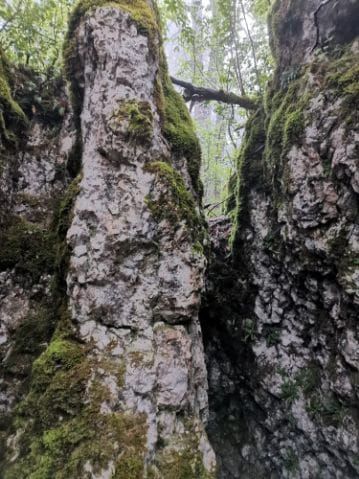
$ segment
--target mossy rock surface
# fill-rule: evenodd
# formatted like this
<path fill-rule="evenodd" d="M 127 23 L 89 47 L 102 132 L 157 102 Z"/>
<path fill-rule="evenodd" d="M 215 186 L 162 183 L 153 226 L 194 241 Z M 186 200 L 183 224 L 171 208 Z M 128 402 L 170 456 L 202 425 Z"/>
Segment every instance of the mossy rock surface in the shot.
<path fill-rule="evenodd" d="M 235 176 L 236 186 L 232 183 L 231 187 L 235 198 L 235 206 L 233 211 L 234 225 L 233 223 L 231 243 L 234 244 L 237 240 L 237 236 L 240 230 L 244 228 L 250 222 L 249 213 L 249 203 L 248 198 L 249 192 L 253 189 L 265 189 L 267 186 L 267 179 L 265 175 L 263 160 L 263 154 L 265 142 L 265 113 L 263 109 L 259 109 L 248 121 L 246 130 L 237 162 L 237 175 Z"/>
<path fill-rule="evenodd" d="M 353 125 L 359 123 L 359 75 L 358 54 L 353 52 L 349 46 L 342 56 L 334 61 L 329 61 L 324 65 L 325 79 L 325 87 L 335 92 L 335 96 L 342 99 L 341 112 L 341 118 L 349 131 Z"/>
<path fill-rule="evenodd" d="M 149 479 L 161 477 L 167 479 L 215 479 L 216 475 L 216 470 L 208 471 L 203 464 L 203 456 L 200 450 L 200 434 L 196 429 L 196 422 L 194 418 L 188 417 L 184 422 L 185 431 L 180 437 L 178 448 L 165 447 L 157 452 L 154 462 L 157 474 L 151 474 L 151 468 L 148 475 Z"/>
<path fill-rule="evenodd" d="M 19 104 L 13 98 L 10 85 L 11 73 L 11 68 L 2 50 L 0 48 L 0 132 L 6 141 L 16 141 L 17 134 L 25 125 L 26 127 L 28 121 L 26 116 Z"/>
<path fill-rule="evenodd" d="M 120 388 L 123 383 L 124 368 L 122 362 L 111 357 L 110 351 L 99 358 L 91 354 L 91 346 L 82 344 L 76 341 L 70 327 L 64 324 L 56 332 L 48 347 L 33 364 L 31 382 L 29 393 L 17 406 L 13 423 L 14 431 L 19 431 L 19 456 L 15 463 L 8 461 L 4 468 L 4 479 L 53 479 L 76 479 L 80 477 L 90 477 L 110 468 L 112 472 L 111 477 L 115 479 L 139 479 L 143 478 L 145 446 L 147 429 L 145 416 L 117 411 L 103 413 L 102 407 L 111 401 L 111 392 L 103 381 L 105 375 L 110 375 L 115 378 Z"/>
<path fill-rule="evenodd" d="M 55 241 L 54 234 L 45 227 L 25 220 L 18 216 L 14 216 L 7 219 L 7 223 L 2 228 L 0 235 L 0 241 L 1 245 L 0 254 L 0 270 L 15 268 L 16 272 L 20 274 L 30 276 L 34 282 L 38 281 L 42 274 L 53 272 L 55 254 L 54 245 Z"/>
<path fill-rule="evenodd" d="M 200 144 L 194 130 L 194 126 L 188 110 L 181 95 L 175 90 L 169 77 L 167 65 L 163 52 L 160 50 L 160 67 L 159 78 L 157 84 L 157 96 L 158 110 L 162 113 L 163 123 L 163 131 L 164 135 L 169 142 L 174 154 L 180 156 L 187 158 L 187 165 L 194 189 L 201 198 L 203 191 L 203 187 L 200 178 L 201 156 Z"/>
<path fill-rule="evenodd" d="M 129 100 L 121 103 L 119 107 L 115 111 L 111 120 L 112 129 L 116 130 L 116 126 L 121 126 L 124 122 L 127 123 L 127 131 L 125 137 L 127 141 L 145 144 L 149 144 L 153 136 L 153 115 L 150 103 L 146 101 Z"/>
<path fill-rule="evenodd" d="M 76 45 L 76 30 L 85 14 L 93 8 L 111 6 L 128 13 L 136 24 L 140 32 L 148 36 L 151 54 L 159 63 L 159 69 L 154 88 L 154 99 L 161 119 L 162 133 L 169 142 L 173 155 L 187 158 L 187 165 L 194 189 L 201 198 L 203 189 L 200 177 L 201 154 L 199 142 L 196 136 L 192 120 L 182 97 L 174 88 L 168 74 L 168 70 L 161 42 L 159 17 L 155 7 L 145 0 L 134 2 L 130 0 L 107 1 L 101 0 L 83 0 L 78 2 L 70 18 L 69 27 L 64 49 L 65 67 L 67 78 L 71 86 L 71 94 L 75 116 L 79 123 L 83 100 L 83 91 L 79 85 L 77 52 Z M 118 114 L 127 115 L 130 119 L 129 134 L 135 139 L 147 141 L 152 133 L 150 111 L 144 111 L 144 102 L 131 101 L 121 107 Z M 143 133 L 139 127 L 141 123 Z"/>
<path fill-rule="evenodd" d="M 193 241 L 198 242 L 202 245 L 204 232 L 204 223 L 203 219 L 197 210 L 196 204 L 192 195 L 188 190 L 181 175 L 169 163 L 161 161 L 157 161 L 146 164 L 144 168 L 145 170 L 154 174 L 157 180 L 165 187 L 161 189 L 160 197 L 154 197 L 151 193 L 146 199 L 146 203 L 152 214 L 155 220 L 159 223 L 166 219 L 176 230 L 183 222 L 186 226 Z"/>
<path fill-rule="evenodd" d="M 76 42 L 76 31 L 82 20 L 85 14 L 98 7 L 112 7 L 117 8 L 129 14 L 137 26 L 140 32 L 148 36 L 152 48 L 154 48 L 155 38 L 157 38 L 158 32 L 157 20 L 154 11 L 146 0 L 140 0 L 136 1 L 130 0 L 80 0 L 77 3 L 70 17 L 68 29 L 64 45 L 64 57 L 65 73 L 71 87 L 71 94 L 73 107 L 75 114 L 75 119 L 79 122 L 82 108 L 83 98 L 83 91 L 79 84 L 79 79 L 77 75 L 78 65 Z"/>

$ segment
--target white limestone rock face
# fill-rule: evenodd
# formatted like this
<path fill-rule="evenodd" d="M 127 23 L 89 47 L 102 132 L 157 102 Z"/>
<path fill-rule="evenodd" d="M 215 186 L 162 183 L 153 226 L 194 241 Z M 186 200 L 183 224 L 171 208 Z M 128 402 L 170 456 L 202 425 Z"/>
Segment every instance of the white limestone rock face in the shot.
<path fill-rule="evenodd" d="M 82 155 L 82 177 L 67 238 L 71 253 L 67 281 L 71 315 L 83 340 L 92 343 L 98 357 L 111 346 L 112 360 L 126 366 L 123 385 L 111 408 L 145 414 L 147 431 L 146 463 L 152 465 L 157 455 L 166 456 L 186 449 L 190 440 L 207 473 L 214 471 L 215 459 L 204 429 L 208 413 L 207 384 L 201 333 L 198 317 L 205 265 L 204 256 L 196 251 L 193 239 L 185 221 L 174 225 L 165 217 L 160 221 L 156 220 L 147 201 L 171 193 L 159 174 L 147 167 L 154 162 L 164 162 L 175 168 L 185 181 L 188 191 L 192 192 L 185 158 L 174 157 L 162 133 L 155 95 L 155 80 L 159 68 L 158 45 L 150 49 L 148 37 L 141 33 L 130 15 L 117 8 L 103 7 L 91 11 L 85 15 L 75 33 L 78 61 L 78 75 L 84 95 L 81 115 Z M 132 136 L 131 121 L 125 111 L 131 105 L 145 110 L 150 122 L 149 133 Z"/>

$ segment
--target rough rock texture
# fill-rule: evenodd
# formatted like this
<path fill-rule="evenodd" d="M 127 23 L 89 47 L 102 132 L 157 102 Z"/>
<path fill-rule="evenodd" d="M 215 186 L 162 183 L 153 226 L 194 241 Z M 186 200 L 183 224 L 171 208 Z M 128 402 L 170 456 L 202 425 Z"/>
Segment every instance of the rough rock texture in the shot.
<path fill-rule="evenodd" d="M 24 285 L 27 272 L 15 266 L 1 252 L 1 349 L 6 371 L 0 398 L 4 421 L 2 437 L 7 446 L 2 458 L 1 478 L 169 478 L 212 478 L 215 471 L 215 458 L 204 428 L 208 414 L 207 383 L 201 332 L 198 317 L 205 267 L 203 222 L 199 208 L 198 169 L 198 151 L 187 147 L 193 136 L 189 117 L 179 97 L 171 89 L 161 51 L 156 16 L 151 3 L 138 1 L 136 5 L 125 2 L 80 2 L 71 21 L 65 54 L 71 84 L 75 127 L 70 131 L 67 121 L 49 142 L 46 130 L 33 122 L 25 147 L 16 155 L 17 168 L 15 186 L 5 168 L 1 179 L 2 192 L 17 199 L 9 201 L 9 211 L 28 223 L 25 243 L 32 234 L 36 244 L 29 250 L 26 244 L 15 245 L 29 267 L 31 279 Z M 7 242 L 18 241 L 18 224 L 4 228 Z M 26 374 L 20 369 L 19 354 L 25 364 Z M 59 200 L 54 208 L 48 207 L 57 196 Z M 59 181 L 57 175 L 59 168 L 64 172 Z M 9 360 L 16 352 L 15 365 Z M 36 270 L 31 267 L 35 256 Z"/>
<path fill-rule="evenodd" d="M 52 227 L 54 211 L 63 193 L 69 178 L 66 167 L 76 134 L 69 114 L 65 120 L 60 116 L 55 124 L 46 124 L 35 114 L 25 136 L 23 131 L 16 131 L 17 138 L 10 141 L 2 136 L 1 140 L 0 187 L 2 206 L 0 218 L 0 240 L 1 244 L 0 261 L 0 340 L 1 376 L 0 411 L 4 420 L 15 402 L 19 398 L 17 385 L 21 388 L 31 369 L 31 362 L 44 348 L 43 342 L 47 340 L 53 325 L 43 317 L 47 304 L 50 286 L 54 273 L 54 261 L 55 253 Z M 28 97 L 30 109 L 33 105 L 32 98 Z M 27 78 L 26 82 L 37 80 Z"/>
<path fill-rule="evenodd" d="M 289 478 L 359 478 L 358 369 L 359 256 L 358 189 L 359 156 L 358 151 L 358 44 L 355 40 L 359 28 L 354 22 L 359 2 L 293 2 L 283 0 L 275 3 L 272 14 L 272 35 L 278 67 L 267 97 L 264 111 L 259 111 L 250 119 L 240 157 L 232 259 L 228 261 L 223 250 L 218 251 L 209 271 L 209 290 L 207 302 L 201 313 L 208 364 L 210 408 L 209 435 L 217 455 L 222 478 L 256 477 Z"/>
<path fill-rule="evenodd" d="M 343 478 L 359 477 L 358 407 L 359 345 L 357 321 L 359 305 L 358 146 L 358 83 L 357 0 L 275 1 L 271 15 L 271 42 L 278 65 L 263 106 L 250 119 L 239 159 L 234 212 L 232 254 L 227 244 L 231 226 L 226 216 L 211 222 L 212 255 L 204 304 L 199 312 L 204 280 L 206 237 L 200 210 L 199 151 L 187 110 L 170 84 L 161 48 L 155 11 L 150 0 L 81 0 L 71 18 L 65 53 L 72 108 L 62 87 L 48 86 L 45 104 L 38 104 L 27 72 L 18 72 L 23 81 L 11 79 L 11 68 L 0 54 L 0 77 L 2 84 L 0 124 L 0 245 L 0 477 L 6 479 L 142 479 L 210 479 L 216 475 L 214 449 L 218 458 L 220 478 Z M 209 407 L 207 396 L 207 378 L 198 312 L 202 323 L 209 379 Z"/>
<path fill-rule="evenodd" d="M 129 15 L 116 8 L 101 8 L 85 17 L 77 32 L 78 50 L 83 60 L 84 101 L 81 118 L 83 143 L 82 178 L 73 213 L 74 217 L 67 236 L 72 252 L 67 283 L 73 320 L 79 323 L 80 337 L 95 344 L 99 351 L 113 345 L 112 357 L 126 365 L 125 378 L 119 393 L 122 409 L 146 414 L 147 440 L 147 459 L 152 460 L 161 441 L 166 445 L 160 449 L 163 456 L 187 446 L 187 434 L 194 442 L 196 433 L 208 470 L 214 465 L 210 447 L 207 442 L 202 423 L 207 414 L 206 374 L 203 356 L 201 334 L 197 320 L 201 289 L 203 285 L 204 256 L 193 248 L 193 240 L 185 222 L 174 225 L 167 219 L 157 221 L 147 203 L 156 201 L 168 187 L 161 177 L 161 168 L 172 164 L 186 178 L 186 161 L 181 157 L 177 165 L 162 134 L 154 87 L 159 64 L 158 55 L 150 51 L 147 36 L 141 34 Z M 122 118 L 126 105 L 146 106 L 148 112 L 149 132 L 141 138 L 145 131 L 131 132 L 131 118 Z"/>

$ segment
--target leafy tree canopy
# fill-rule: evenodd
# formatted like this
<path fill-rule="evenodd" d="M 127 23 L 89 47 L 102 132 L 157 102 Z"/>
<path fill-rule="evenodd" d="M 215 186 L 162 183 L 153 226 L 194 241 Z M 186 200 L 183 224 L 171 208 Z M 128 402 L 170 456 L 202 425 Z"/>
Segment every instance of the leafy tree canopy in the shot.
<path fill-rule="evenodd" d="M 11 61 L 17 64 L 23 64 L 42 72 L 50 70 L 58 70 L 61 66 L 61 53 L 63 40 L 67 25 L 68 14 L 73 5 L 74 0 L 0 0 L 0 42 L 3 50 Z"/>

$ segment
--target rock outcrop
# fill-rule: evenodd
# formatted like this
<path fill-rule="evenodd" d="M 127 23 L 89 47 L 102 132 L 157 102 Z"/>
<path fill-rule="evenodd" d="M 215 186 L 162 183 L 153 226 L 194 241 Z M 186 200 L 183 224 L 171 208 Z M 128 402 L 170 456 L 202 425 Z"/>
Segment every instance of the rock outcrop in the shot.
<path fill-rule="evenodd" d="M 358 390 L 359 366 L 358 312 L 359 308 L 358 141 L 358 2 L 354 0 L 276 0 L 270 15 L 271 44 L 277 67 L 262 107 L 249 120 L 238 164 L 237 181 L 228 204 L 233 218 L 231 249 L 228 244 L 231 226 L 228 216 L 210 222 L 211 246 L 210 263 L 205 276 L 208 236 L 201 210 L 200 151 L 186 107 L 169 80 L 161 43 L 156 10 L 151 0 L 81 0 L 73 12 L 64 51 L 68 90 L 62 80 L 43 82 L 32 71 L 12 69 L 0 52 L 0 248 L 0 477 L 6 479 L 142 479 L 354 478 L 359 477 Z M 42 98 L 35 94 L 41 86 Z"/>
<path fill-rule="evenodd" d="M 171 85 L 163 56 L 155 9 L 150 1 L 84 2 L 78 4 L 71 19 L 65 51 L 68 78 L 71 88 L 72 107 L 53 131 L 32 119 L 25 141 L 16 146 L 2 173 L 2 192 L 8 199 L 8 211 L 2 229 L 1 276 L 1 349 L 3 365 L 1 404 L 4 419 L 1 432 L 4 447 L 1 478 L 161 478 L 214 477 L 215 458 L 204 428 L 208 416 L 207 379 L 198 313 L 204 280 L 205 258 L 203 250 L 206 235 L 200 209 L 199 148 L 186 107 Z"/>
<path fill-rule="evenodd" d="M 359 476 L 358 382 L 359 242 L 358 206 L 359 183 L 358 126 L 358 28 L 357 23 L 358 1 L 299 2 L 283 0 L 275 2 L 270 18 L 273 52 L 277 61 L 277 70 L 268 91 L 264 109 L 258 111 L 250 120 L 240 155 L 233 240 L 233 257 L 227 260 L 222 250 L 217 253 L 209 272 L 209 295 L 201 314 L 205 340 L 209 375 L 211 419 L 209 425 L 209 435 L 218 456 L 221 478 L 353 478 Z"/>

